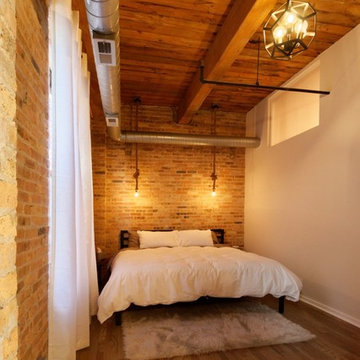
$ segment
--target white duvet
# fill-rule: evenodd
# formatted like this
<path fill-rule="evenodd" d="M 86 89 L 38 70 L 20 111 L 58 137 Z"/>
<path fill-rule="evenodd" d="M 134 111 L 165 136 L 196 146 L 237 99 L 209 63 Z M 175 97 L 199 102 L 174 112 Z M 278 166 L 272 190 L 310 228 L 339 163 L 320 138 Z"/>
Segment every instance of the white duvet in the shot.
<path fill-rule="evenodd" d="M 128 250 L 119 252 L 113 261 L 111 277 L 101 293 L 98 302 L 99 308 L 97 316 L 101 324 L 115 312 L 124 310 L 132 304 L 144 306 L 158 304 L 169 304 L 181 301 L 193 301 L 203 296 L 235 298 L 245 296 L 262 297 L 268 294 L 278 297 L 285 295 L 288 300 L 298 301 L 302 284 L 298 277 L 285 267 L 276 261 L 250 253 L 229 247 L 195 247 L 158 248 L 137 250 Z"/>

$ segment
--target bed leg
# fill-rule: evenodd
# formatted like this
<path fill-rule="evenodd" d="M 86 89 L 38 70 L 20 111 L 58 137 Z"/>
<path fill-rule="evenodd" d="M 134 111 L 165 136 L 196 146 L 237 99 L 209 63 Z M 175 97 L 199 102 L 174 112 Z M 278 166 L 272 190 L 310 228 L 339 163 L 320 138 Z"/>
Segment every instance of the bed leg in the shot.
<path fill-rule="evenodd" d="M 285 300 L 285 296 L 281 296 L 279 299 L 278 312 L 281 314 L 285 313 L 284 312 L 284 306 Z"/>
<path fill-rule="evenodd" d="M 115 312 L 115 322 L 116 326 L 121 326 L 122 321 L 121 320 L 121 312 Z"/>

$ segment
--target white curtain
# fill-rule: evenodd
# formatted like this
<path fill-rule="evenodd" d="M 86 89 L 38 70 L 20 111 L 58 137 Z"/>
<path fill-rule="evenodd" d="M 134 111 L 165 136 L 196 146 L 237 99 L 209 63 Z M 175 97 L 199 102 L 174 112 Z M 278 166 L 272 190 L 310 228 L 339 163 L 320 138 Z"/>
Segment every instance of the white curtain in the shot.
<path fill-rule="evenodd" d="M 71 0 L 53 0 L 52 12 L 51 63 L 53 75 L 51 98 L 52 119 L 51 134 L 52 143 L 51 208 L 50 282 L 49 289 L 49 360 L 70 360 L 76 358 L 76 350 L 89 346 L 90 317 L 96 313 L 98 290 L 96 271 L 93 216 L 93 194 L 90 133 L 89 88 L 89 76 L 86 55 L 81 54 L 81 35 L 78 14 L 71 11 Z"/>

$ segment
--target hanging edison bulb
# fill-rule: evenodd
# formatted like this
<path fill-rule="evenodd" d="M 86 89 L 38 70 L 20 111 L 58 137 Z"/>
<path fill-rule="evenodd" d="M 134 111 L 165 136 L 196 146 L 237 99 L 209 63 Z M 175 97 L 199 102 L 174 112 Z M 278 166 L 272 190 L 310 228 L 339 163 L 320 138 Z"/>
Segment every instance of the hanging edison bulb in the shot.
<path fill-rule="evenodd" d="M 211 174 L 212 182 L 213 180 L 212 191 L 212 197 L 215 197 L 216 195 L 216 184 L 217 176 L 215 172 L 215 164 L 214 162 L 213 173 Z"/>
<path fill-rule="evenodd" d="M 300 54 L 307 49 L 315 37 L 316 31 L 316 12 L 310 3 L 306 2 L 288 0 L 285 4 L 271 14 L 263 29 L 265 48 L 268 53 L 272 58 L 279 59 L 290 60 L 295 56 Z"/>
<path fill-rule="evenodd" d="M 135 183 L 135 188 L 134 197 L 138 198 L 140 194 L 139 193 L 138 184 L 138 180 L 140 173 L 138 168 L 137 168 L 133 176 L 135 179 L 136 185 Z"/>

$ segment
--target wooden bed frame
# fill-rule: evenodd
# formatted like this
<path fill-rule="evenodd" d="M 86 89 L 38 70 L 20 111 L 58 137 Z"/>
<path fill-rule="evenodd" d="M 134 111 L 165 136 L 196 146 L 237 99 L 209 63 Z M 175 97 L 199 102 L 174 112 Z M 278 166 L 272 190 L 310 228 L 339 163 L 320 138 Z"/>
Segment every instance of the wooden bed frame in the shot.
<path fill-rule="evenodd" d="M 128 230 L 121 230 L 119 236 L 119 249 L 129 248 L 130 233 Z M 225 233 L 224 229 L 211 229 L 211 231 L 215 233 L 219 244 L 224 244 L 225 237 Z M 105 274 L 102 278 L 102 284 L 101 289 L 105 285 L 109 278 L 111 273 L 110 264 L 108 264 Z M 278 312 L 282 314 L 284 311 L 285 300 L 285 296 L 281 296 L 278 300 L 279 300 L 278 305 Z M 115 322 L 117 326 L 121 325 L 121 315 L 122 311 L 114 312 L 115 318 Z M 218 298 L 214 298 L 206 296 L 194 301 L 194 302 L 198 301 L 202 302 L 203 301 L 212 301 Z M 173 231 L 171 230 L 149 230 L 152 231 Z"/>

